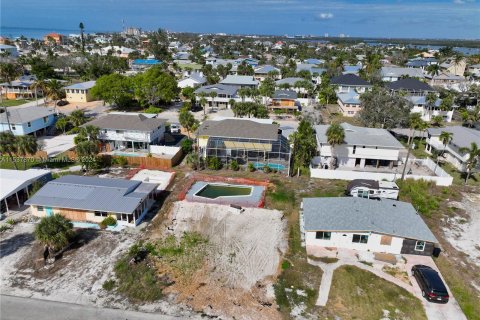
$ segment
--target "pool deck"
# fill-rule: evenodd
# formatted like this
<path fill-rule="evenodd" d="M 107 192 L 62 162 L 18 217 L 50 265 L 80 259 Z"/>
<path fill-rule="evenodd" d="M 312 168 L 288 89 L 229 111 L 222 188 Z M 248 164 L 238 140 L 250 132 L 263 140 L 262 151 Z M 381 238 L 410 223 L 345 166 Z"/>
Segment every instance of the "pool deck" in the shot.
<path fill-rule="evenodd" d="M 190 202 L 212 203 L 228 205 L 232 204 L 247 207 L 258 207 L 262 201 L 265 189 L 264 186 L 249 185 L 237 184 L 231 184 L 219 182 L 214 182 L 196 181 L 187 193 L 185 199 Z M 213 199 L 207 198 L 195 195 L 208 184 L 215 185 L 229 185 L 243 187 L 252 187 L 251 195 L 235 196 L 220 197 Z"/>

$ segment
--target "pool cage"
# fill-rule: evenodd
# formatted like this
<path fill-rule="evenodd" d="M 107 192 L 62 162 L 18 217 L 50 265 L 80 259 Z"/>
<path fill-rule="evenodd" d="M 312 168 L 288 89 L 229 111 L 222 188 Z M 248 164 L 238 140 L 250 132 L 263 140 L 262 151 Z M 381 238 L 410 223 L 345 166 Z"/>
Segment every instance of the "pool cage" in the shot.
<path fill-rule="evenodd" d="M 291 154 L 289 140 L 280 134 L 277 140 L 269 140 L 242 138 L 209 137 L 206 147 L 200 148 L 200 153 L 204 158 L 213 157 L 217 157 L 225 164 L 229 163 L 233 160 L 237 161 L 239 165 L 246 165 L 251 162 L 258 169 L 268 166 L 272 169 L 289 174 L 290 160 Z"/>

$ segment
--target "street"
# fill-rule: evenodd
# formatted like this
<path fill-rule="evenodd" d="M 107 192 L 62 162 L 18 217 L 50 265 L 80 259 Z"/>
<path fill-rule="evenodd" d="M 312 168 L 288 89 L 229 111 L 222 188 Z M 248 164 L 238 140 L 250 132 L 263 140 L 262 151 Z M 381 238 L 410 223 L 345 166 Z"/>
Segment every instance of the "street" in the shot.
<path fill-rule="evenodd" d="M 0 319 L 5 320 L 73 320 L 98 319 L 105 320 L 119 320 L 123 319 L 128 320 L 161 320 L 180 319 L 182 318 L 163 315 L 156 313 L 144 313 L 140 312 L 101 308 L 60 302 L 27 298 L 17 297 L 6 295 L 0 295 Z M 183 315 L 182 319 L 186 319 Z"/>

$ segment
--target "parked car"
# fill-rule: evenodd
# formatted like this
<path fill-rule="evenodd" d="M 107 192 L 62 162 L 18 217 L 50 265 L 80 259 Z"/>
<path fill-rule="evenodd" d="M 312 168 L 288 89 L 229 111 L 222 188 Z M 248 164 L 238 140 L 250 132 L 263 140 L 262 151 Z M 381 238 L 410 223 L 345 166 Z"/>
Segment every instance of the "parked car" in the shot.
<path fill-rule="evenodd" d="M 437 271 L 436 271 L 430 267 L 423 265 L 414 265 L 412 268 L 412 275 L 414 276 L 422 291 L 422 296 L 426 299 L 431 302 L 447 303 L 449 300 L 449 295 L 447 289 L 439 275 Z"/>
<path fill-rule="evenodd" d="M 57 102 L 57 106 L 64 106 L 69 104 L 69 102 L 65 100 L 61 100 Z"/>
<path fill-rule="evenodd" d="M 174 123 L 170 125 L 170 132 L 173 133 L 180 133 L 180 125 L 175 123 Z"/>

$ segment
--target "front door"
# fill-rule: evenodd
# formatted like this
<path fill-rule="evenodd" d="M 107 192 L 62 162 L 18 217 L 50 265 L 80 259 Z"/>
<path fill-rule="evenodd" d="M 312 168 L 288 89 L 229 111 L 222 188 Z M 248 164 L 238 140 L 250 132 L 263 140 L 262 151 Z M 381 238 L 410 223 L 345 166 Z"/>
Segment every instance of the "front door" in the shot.
<path fill-rule="evenodd" d="M 53 215 L 53 209 L 51 207 L 47 207 L 45 208 L 46 214 L 46 216 L 49 217 Z"/>

